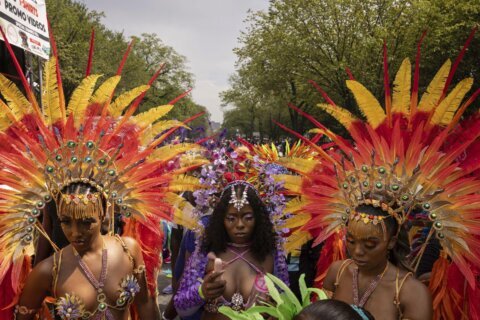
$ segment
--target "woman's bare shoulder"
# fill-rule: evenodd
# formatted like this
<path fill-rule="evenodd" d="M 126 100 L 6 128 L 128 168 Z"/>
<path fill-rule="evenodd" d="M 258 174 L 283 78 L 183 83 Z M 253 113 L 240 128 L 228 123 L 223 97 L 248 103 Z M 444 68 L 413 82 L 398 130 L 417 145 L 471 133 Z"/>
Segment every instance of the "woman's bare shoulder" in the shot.
<path fill-rule="evenodd" d="M 34 284 L 38 289 L 48 290 L 52 283 L 53 277 L 54 259 L 53 255 L 38 263 L 32 270 L 29 275 L 29 282 Z"/>
<path fill-rule="evenodd" d="M 336 279 L 341 267 L 347 260 L 337 260 L 339 261 L 334 261 L 330 266 L 327 272 L 327 274 L 325 278 L 323 286 L 325 289 L 333 291 L 334 290 L 334 286 Z"/>
<path fill-rule="evenodd" d="M 405 279 L 399 295 L 400 302 L 403 310 L 405 318 L 412 319 L 431 319 L 432 309 L 432 300 L 430 292 L 426 286 L 421 282 L 412 276 L 408 275 Z"/>

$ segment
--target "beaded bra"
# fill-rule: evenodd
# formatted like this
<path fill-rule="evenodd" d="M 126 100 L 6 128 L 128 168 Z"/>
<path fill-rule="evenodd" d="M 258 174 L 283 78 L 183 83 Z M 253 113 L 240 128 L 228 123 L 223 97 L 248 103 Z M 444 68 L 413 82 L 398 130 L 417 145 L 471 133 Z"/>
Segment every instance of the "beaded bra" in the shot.
<path fill-rule="evenodd" d="M 229 301 L 222 296 L 217 299 L 207 302 L 205 306 L 205 310 L 212 313 L 217 313 L 220 306 L 227 306 L 231 308 L 236 311 L 242 310 L 246 310 L 254 304 L 257 297 L 262 294 L 266 294 L 268 291 L 264 278 L 265 274 L 254 264 L 244 257 L 245 254 L 250 251 L 250 249 L 240 252 L 235 249 L 234 248 L 233 244 L 229 244 L 228 249 L 236 256 L 229 261 L 224 263 L 224 267 L 230 265 L 238 260 L 242 260 L 254 270 L 258 274 L 255 278 L 253 288 L 246 302 L 242 295 L 239 291 L 234 293 Z"/>
<path fill-rule="evenodd" d="M 82 272 L 90 284 L 94 287 L 97 292 L 96 299 L 98 303 L 96 308 L 93 312 L 85 310 L 84 302 L 75 293 L 67 294 L 57 299 L 55 304 L 57 315 L 63 320 L 70 320 L 85 319 L 100 320 L 102 319 L 111 320 L 115 319 L 110 309 L 125 310 L 133 301 L 137 293 L 140 292 L 140 286 L 134 274 L 142 274 L 145 270 L 145 266 L 142 265 L 133 270 L 133 273 L 128 275 L 121 280 L 118 298 L 116 299 L 115 304 L 110 304 L 106 302 L 106 296 L 103 289 L 107 275 L 108 250 L 104 248 L 102 251 L 102 266 L 100 278 L 97 280 L 78 254 L 74 248 L 73 250 L 74 254 L 77 259 Z M 56 257 L 54 257 L 54 281 L 53 288 L 55 293 L 56 284 L 61 265 L 62 251 L 61 249 L 57 262 Z M 125 252 L 128 256 L 134 266 L 134 260 L 125 244 L 121 238 L 117 236 L 115 238 L 120 242 Z"/>

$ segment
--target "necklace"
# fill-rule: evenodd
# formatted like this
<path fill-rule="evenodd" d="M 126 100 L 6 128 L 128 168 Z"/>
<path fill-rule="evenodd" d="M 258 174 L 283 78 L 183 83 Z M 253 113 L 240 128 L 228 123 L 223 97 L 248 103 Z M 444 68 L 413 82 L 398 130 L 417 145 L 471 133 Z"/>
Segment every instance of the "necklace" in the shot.
<path fill-rule="evenodd" d="M 101 272 L 99 280 L 97 280 L 76 250 L 72 245 L 74 255 L 77 259 L 79 266 L 89 282 L 94 287 L 97 292 L 97 303 L 98 301 L 97 311 L 103 313 L 107 311 L 106 296 L 103 290 L 105 283 L 107 272 L 108 252 L 105 246 L 103 242 L 102 257 L 102 265 Z"/>
<path fill-rule="evenodd" d="M 239 244 L 230 242 L 227 242 L 227 246 L 230 247 L 243 248 L 250 247 L 252 243 L 251 242 L 243 244 Z"/>
<path fill-rule="evenodd" d="M 353 297 L 354 305 L 361 307 L 363 307 L 382 279 L 388 268 L 388 261 L 387 264 L 385 268 L 381 274 L 377 275 L 375 279 L 371 281 L 367 289 L 359 300 L 359 287 L 358 278 L 359 272 L 358 267 L 354 268 L 353 273 L 352 290 L 353 288 Z"/>

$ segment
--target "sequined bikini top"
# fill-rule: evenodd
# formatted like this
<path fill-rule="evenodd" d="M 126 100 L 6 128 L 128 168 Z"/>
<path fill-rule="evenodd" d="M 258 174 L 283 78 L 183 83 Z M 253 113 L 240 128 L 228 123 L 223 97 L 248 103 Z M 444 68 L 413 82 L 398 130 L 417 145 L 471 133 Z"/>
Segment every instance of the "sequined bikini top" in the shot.
<path fill-rule="evenodd" d="M 234 262 L 238 260 L 242 260 L 248 264 L 257 274 L 255 278 L 253 287 L 249 296 L 246 302 L 240 292 L 235 292 L 232 297 L 230 301 L 229 301 L 222 296 L 217 299 L 207 302 L 204 307 L 207 312 L 213 313 L 217 313 L 220 306 L 227 306 L 231 308 L 236 311 L 245 310 L 249 308 L 254 305 L 257 299 L 261 295 L 265 295 L 268 291 L 266 284 L 264 279 L 265 275 L 257 266 L 244 257 L 245 254 L 250 251 L 250 249 L 240 252 L 231 247 L 228 247 L 228 250 L 234 253 L 235 257 L 229 261 L 224 264 L 224 268 L 230 265 Z"/>
<path fill-rule="evenodd" d="M 99 280 L 95 279 L 80 257 L 76 255 L 79 260 L 79 264 L 84 275 L 97 292 L 97 307 L 93 312 L 86 310 L 83 302 L 75 293 L 69 294 L 68 293 L 64 296 L 56 299 L 56 314 L 63 320 L 91 319 L 94 320 L 113 320 L 115 319 L 110 309 L 124 310 L 132 303 L 135 296 L 140 290 L 140 286 L 135 275 L 145 272 L 145 265 L 136 266 L 133 258 L 125 243 L 118 235 L 114 237 L 119 241 L 132 264 L 133 268 L 133 273 L 126 276 L 120 283 L 119 295 L 114 304 L 107 303 L 105 294 L 103 291 L 104 282 L 106 278 L 107 262 L 107 250 L 103 248 L 102 255 L 102 271 Z M 53 276 L 53 283 L 52 285 L 54 297 L 57 297 L 56 293 L 57 281 L 61 266 L 63 249 L 54 255 L 54 265 L 52 270 Z"/>

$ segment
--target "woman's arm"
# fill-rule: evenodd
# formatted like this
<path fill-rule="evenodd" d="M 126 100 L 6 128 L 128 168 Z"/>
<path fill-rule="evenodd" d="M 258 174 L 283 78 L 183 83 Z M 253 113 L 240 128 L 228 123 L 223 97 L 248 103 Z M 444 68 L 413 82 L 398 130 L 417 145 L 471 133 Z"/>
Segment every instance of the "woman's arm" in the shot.
<path fill-rule="evenodd" d="M 417 280 L 410 277 L 406 281 L 400 292 L 400 301 L 403 314 L 403 319 L 416 320 L 431 320 L 433 316 L 433 311 L 432 300 L 431 295 L 427 287 Z"/>
<path fill-rule="evenodd" d="M 52 278 L 53 256 L 44 260 L 37 265 L 28 276 L 26 283 L 20 296 L 19 302 L 16 307 L 16 320 L 27 320 L 34 319 L 41 307 L 44 300 L 49 294 L 51 290 Z"/>
<path fill-rule="evenodd" d="M 141 320 L 160 320 L 160 314 L 158 306 L 156 302 L 156 298 L 149 295 L 146 276 L 146 270 L 142 270 L 136 270 L 137 272 L 134 271 L 135 275 L 140 286 L 140 292 L 135 296 L 134 303 L 139 316 Z M 134 259 L 135 268 L 139 268 L 140 266 L 144 266 L 144 262 L 140 246 L 138 244 L 134 239 L 126 237 L 122 237 L 127 247 Z"/>

